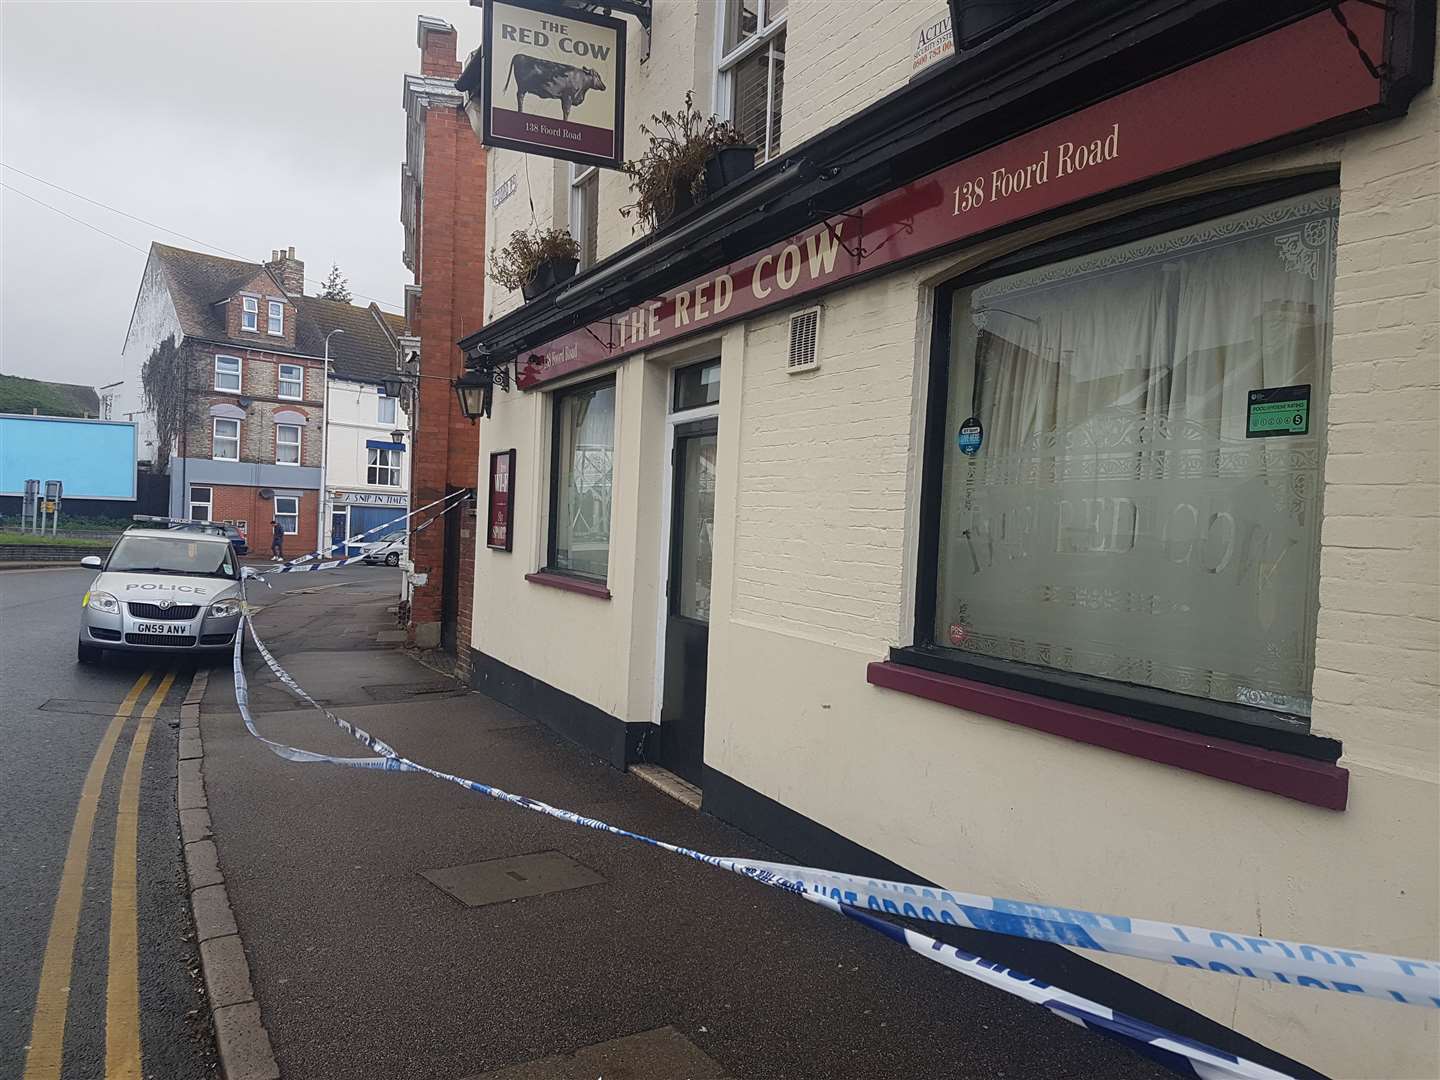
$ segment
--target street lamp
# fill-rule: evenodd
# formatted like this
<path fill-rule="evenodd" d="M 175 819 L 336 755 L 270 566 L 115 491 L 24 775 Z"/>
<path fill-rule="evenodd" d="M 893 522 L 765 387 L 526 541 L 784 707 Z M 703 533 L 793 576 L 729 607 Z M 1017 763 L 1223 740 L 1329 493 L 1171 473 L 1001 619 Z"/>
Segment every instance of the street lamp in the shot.
<path fill-rule="evenodd" d="M 344 333 L 344 329 L 336 328 L 325 334 L 323 352 L 323 409 L 321 435 L 322 445 L 321 484 L 317 499 L 318 509 L 316 553 L 324 551 L 325 547 L 322 538 L 327 535 L 325 527 L 328 508 L 328 439 L 329 417 L 330 345 L 331 338 L 335 335 Z"/>
<path fill-rule="evenodd" d="M 452 382 L 452 386 L 456 392 L 462 414 L 473 423 L 479 418 L 489 416 L 493 399 L 494 380 L 492 372 L 471 370 Z"/>

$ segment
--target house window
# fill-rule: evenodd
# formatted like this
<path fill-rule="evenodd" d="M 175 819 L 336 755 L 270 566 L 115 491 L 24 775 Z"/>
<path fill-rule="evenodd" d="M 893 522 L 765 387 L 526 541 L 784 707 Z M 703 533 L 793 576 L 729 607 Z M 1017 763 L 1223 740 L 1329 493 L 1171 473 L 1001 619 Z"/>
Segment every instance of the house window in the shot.
<path fill-rule="evenodd" d="M 191 485 L 189 491 L 189 516 L 191 520 L 200 521 L 212 521 L 213 507 L 213 497 L 212 488 L 208 486 Z"/>
<path fill-rule="evenodd" d="M 377 424 L 393 426 L 397 423 L 397 399 L 381 393 L 377 400 Z"/>
<path fill-rule="evenodd" d="M 1208 213 L 1205 223 L 1175 229 L 1176 212 L 1166 208 L 1126 222 L 1126 235 L 1149 237 L 1095 251 L 1102 239 L 1055 242 L 1049 263 L 1033 248 L 1008 260 L 1020 272 L 975 274 L 940 292 L 935 364 L 916 632 L 917 660 L 957 674 L 1187 726 L 1197 717 L 1243 732 L 1253 724 L 1303 733 L 1308 727 L 1316 634 L 1322 443 L 1329 359 L 1337 194 L 1328 190 L 1255 205 L 1266 193 L 1251 194 L 1247 209 L 1230 193 L 1182 208 L 1188 222 Z M 1290 403 L 1275 437 L 1257 437 L 1256 390 Z"/>
<path fill-rule="evenodd" d="M 607 577 L 612 500 L 615 404 L 615 382 L 613 377 L 557 393 L 554 399 L 548 556 L 547 568 L 603 581 Z"/>
<path fill-rule="evenodd" d="M 784 80 L 786 12 L 787 0 L 723 0 L 721 33 L 717 37 L 717 112 L 731 120 L 745 142 L 756 145 L 761 162 L 779 153 Z"/>
<path fill-rule="evenodd" d="M 213 421 L 212 458 L 217 460 L 239 461 L 240 420 L 215 417 Z"/>
<path fill-rule="evenodd" d="M 299 497 L 291 495 L 278 495 L 274 496 L 274 517 L 286 535 L 294 535 L 298 533 L 299 513 Z"/>
<path fill-rule="evenodd" d="M 599 173 L 596 167 L 570 163 L 570 232 L 580 246 L 579 268 L 583 270 L 593 265 L 598 259 L 598 201 Z"/>
<path fill-rule="evenodd" d="M 368 451 L 367 484 L 374 486 L 400 486 L 400 451 L 370 447 Z"/>
<path fill-rule="evenodd" d="M 304 385 L 304 376 L 303 367 L 299 365 L 280 364 L 278 368 L 278 397 L 283 399 L 298 400 L 303 397 Z"/>
<path fill-rule="evenodd" d="M 276 463 L 286 465 L 299 465 L 301 460 L 301 426 L 281 423 L 276 425 Z"/>
<path fill-rule="evenodd" d="M 241 389 L 241 359 L 233 356 L 216 355 L 214 359 L 214 389 L 221 391 L 238 393 Z"/>
<path fill-rule="evenodd" d="M 242 319 L 241 326 L 242 330 L 254 332 L 258 330 L 258 299 L 253 297 L 242 297 Z"/>
<path fill-rule="evenodd" d="M 284 329 L 283 324 L 283 305 L 281 301 L 268 301 L 267 332 L 271 335 L 283 336 Z"/>

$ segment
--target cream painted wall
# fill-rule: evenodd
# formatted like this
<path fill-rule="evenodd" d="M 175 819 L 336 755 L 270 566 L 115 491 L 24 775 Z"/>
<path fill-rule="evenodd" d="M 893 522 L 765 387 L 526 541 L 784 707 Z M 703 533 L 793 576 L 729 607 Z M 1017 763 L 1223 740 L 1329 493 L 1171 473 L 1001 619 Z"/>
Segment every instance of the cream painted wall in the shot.
<path fill-rule="evenodd" d="M 713 612 L 706 739 L 707 764 L 933 880 L 975 892 L 1430 958 L 1440 953 L 1440 540 L 1436 448 L 1440 441 L 1440 144 L 1434 93 L 1417 102 L 1409 119 L 1115 203 L 825 298 L 818 372 L 784 374 L 784 312 L 750 321 L 744 355 L 739 439 L 720 472 L 738 477 L 733 564 Z M 1350 808 L 1339 814 L 867 686 L 864 666 L 910 638 L 920 410 L 929 324 L 925 287 L 1012 248 L 1139 205 L 1217 186 L 1341 164 L 1341 199 L 1314 717 L 1315 731 L 1343 739 L 1351 781 Z M 1124 960 L 1115 968 L 1255 1038 L 1339 1077 L 1440 1076 L 1440 1016 L 1428 1011 Z"/>
<path fill-rule="evenodd" d="M 1431 958 L 1440 954 L 1440 350 L 1440 117 L 1433 90 L 1415 102 L 1408 118 L 1097 207 L 823 298 L 819 370 L 794 377 L 783 373 L 786 311 L 756 318 L 703 346 L 724 356 L 705 754 L 709 765 L 932 880 L 983 893 Z M 1313 727 L 1344 742 L 1351 806 L 1340 814 L 874 688 L 865 683 L 865 665 L 911 637 L 919 454 L 932 285 L 1016 247 L 1148 204 L 1212 188 L 1339 165 L 1341 197 Z M 494 418 L 482 425 L 482 454 L 514 446 L 518 451 L 515 552 L 477 551 L 474 647 L 631 722 L 653 718 L 661 556 L 665 377 L 679 350 L 620 364 L 610 601 L 524 582 L 543 563 L 549 452 L 546 393 L 498 394 Z M 1104 963 L 1336 1077 L 1440 1076 L 1440 1014 L 1424 1010 L 1108 957 Z M 912 28 L 932 11 L 929 4 L 858 5 L 792 1 L 784 146 L 792 146 L 905 82 Z M 602 254 L 628 241 L 611 175 L 602 182 Z M 555 215 L 555 169 L 531 162 L 538 213 Z M 523 169 L 519 189 L 495 220 L 530 221 Z M 821 30 L 838 25 L 871 43 L 822 42 Z M 518 171 L 492 153 L 492 184 Z M 632 121 L 654 109 L 640 94 L 631 94 Z M 667 21 L 660 6 L 655 55 Z"/>

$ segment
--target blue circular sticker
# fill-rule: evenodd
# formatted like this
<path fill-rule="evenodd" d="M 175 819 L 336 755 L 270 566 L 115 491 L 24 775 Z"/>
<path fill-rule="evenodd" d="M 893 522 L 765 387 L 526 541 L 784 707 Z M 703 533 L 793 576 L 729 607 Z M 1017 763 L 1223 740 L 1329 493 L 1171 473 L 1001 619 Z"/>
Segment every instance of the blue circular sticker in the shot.
<path fill-rule="evenodd" d="M 983 439 L 983 427 L 978 417 L 971 417 L 962 424 L 957 435 L 957 445 L 961 453 L 970 456 L 975 456 L 980 450 Z"/>

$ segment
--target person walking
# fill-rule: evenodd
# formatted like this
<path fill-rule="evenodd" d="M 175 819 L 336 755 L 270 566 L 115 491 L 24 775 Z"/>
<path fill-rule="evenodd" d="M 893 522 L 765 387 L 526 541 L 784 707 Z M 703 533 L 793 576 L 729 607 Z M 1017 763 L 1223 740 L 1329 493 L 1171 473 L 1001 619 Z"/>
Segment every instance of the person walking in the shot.
<path fill-rule="evenodd" d="M 284 531 L 282 525 L 276 520 L 272 518 L 272 558 L 277 561 L 283 561 L 283 543 Z"/>

